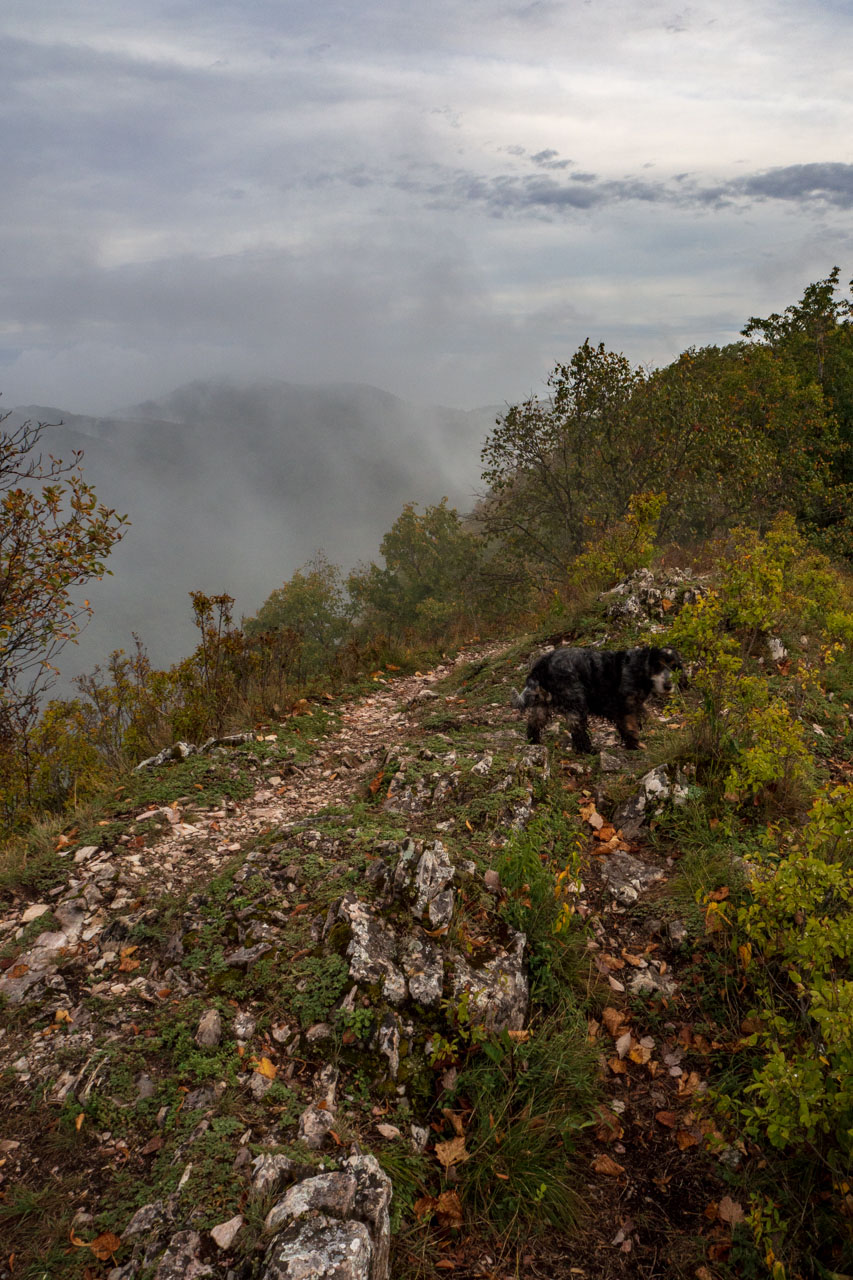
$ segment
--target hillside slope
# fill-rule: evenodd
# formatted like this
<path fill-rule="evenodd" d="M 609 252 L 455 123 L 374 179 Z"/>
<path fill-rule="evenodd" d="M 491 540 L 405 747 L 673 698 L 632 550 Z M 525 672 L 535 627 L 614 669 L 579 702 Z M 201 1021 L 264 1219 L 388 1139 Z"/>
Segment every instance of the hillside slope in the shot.
<path fill-rule="evenodd" d="M 627 756 L 604 721 L 595 732 L 603 757 L 575 758 L 559 737 L 531 748 L 507 702 L 530 656 L 528 644 L 480 650 L 425 675 L 377 674 L 368 695 L 336 704 L 319 703 L 245 741 L 142 771 L 98 827 L 68 834 L 37 902 L 14 901 L 2 923 L 5 1015 L 4 1248 L 0 1276 L 98 1277 L 384 1275 L 389 1188 L 394 1275 L 539 1276 L 693 1275 L 710 1247 L 730 1238 L 719 1162 L 705 1147 L 715 1128 L 694 1106 L 705 1088 L 712 1040 L 694 1032 L 686 925 L 666 893 L 674 862 L 649 845 L 642 819 L 629 839 L 599 816 L 650 767 L 647 751 Z M 293 1259 L 309 1248 L 332 1257 L 344 1239 L 362 1261 L 350 1271 L 300 1271 Z M 663 707 L 650 717 L 648 742 L 665 738 L 675 720 Z M 568 1004 L 548 988 L 569 979 L 576 994 Z"/>

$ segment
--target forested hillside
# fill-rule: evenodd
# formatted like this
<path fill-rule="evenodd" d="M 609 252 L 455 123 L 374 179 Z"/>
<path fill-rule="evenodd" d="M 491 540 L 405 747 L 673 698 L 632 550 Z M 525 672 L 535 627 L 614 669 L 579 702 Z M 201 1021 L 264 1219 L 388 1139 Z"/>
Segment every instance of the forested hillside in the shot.
<path fill-rule="evenodd" d="M 550 375 L 548 395 L 508 408 L 482 445 L 483 494 L 474 511 L 407 504 L 383 537 L 376 560 L 345 570 L 319 552 L 239 623 L 229 594 L 192 596 L 197 648 L 167 671 L 152 668 L 142 640 L 78 681 L 76 697 L 49 701 L 52 664 L 90 606 L 77 596 L 104 567 L 125 526 L 74 464 L 38 463 L 39 429 L 6 430 L 1 457 L 0 776 L 4 838 L 0 932 L 4 1128 L 0 1145 L 0 1280 L 146 1280 L 208 1275 L 236 1280 L 539 1277 L 840 1280 L 853 1273 L 853 654 L 853 308 L 834 271 L 782 314 L 749 319 L 737 345 L 689 350 L 664 369 L 645 370 L 589 341 Z M 579 754 L 559 716 L 535 746 L 511 700 L 534 660 L 558 644 L 614 650 L 649 644 L 678 652 L 677 688 L 648 704 L 639 752 L 626 749 L 609 720 L 592 719 L 593 753 Z"/>

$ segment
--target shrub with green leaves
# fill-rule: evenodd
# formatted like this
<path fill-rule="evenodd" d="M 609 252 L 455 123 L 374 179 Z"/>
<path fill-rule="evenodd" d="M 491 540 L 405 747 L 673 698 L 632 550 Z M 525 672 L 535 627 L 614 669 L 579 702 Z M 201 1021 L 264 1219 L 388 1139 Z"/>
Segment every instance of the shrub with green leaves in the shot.
<path fill-rule="evenodd" d="M 718 1092 L 716 1100 L 737 1131 L 800 1169 L 800 1186 L 818 1183 L 820 1193 L 813 1204 L 805 1202 L 790 1209 L 807 1220 L 830 1200 L 840 1238 L 844 1238 L 844 1188 L 853 1168 L 853 839 L 853 788 L 846 786 L 823 791 L 814 802 L 807 823 L 783 852 L 771 876 L 762 868 L 750 881 L 750 899 L 739 909 L 731 940 L 751 1003 L 745 1045 L 758 1056 L 750 1082 L 738 1093 Z M 760 1228 L 769 1208 L 758 1196 L 754 1208 L 754 1224 Z M 825 1235 L 828 1227 L 811 1225 L 815 1235 Z"/>
<path fill-rule="evenodd" d="M 664 493 L 632 494 L 624 517 L 610 525 L 603 526 L 586 543 L 583 550 L 574 560 L 569 570 L 568 578 L 571 585 L 582 588 L 594 584 L 598 590 L 605 590 L 637 570 L 650 564 L 655 550 L 655 540 L 667 499 Z"/>
<path fill-rule="evenodd" d="M 746 529 L 735 530 L 721 559 L 715 589 L 679 613 L 666 638 L 697 666 L 692 685 L 699 702 L 688 718 L 694 752 L 703 782 L 732 803 L 749 803 L 761 813 L 795 811 L 807 803 L 813 784 L 813 764 L 802 727 L 791 708 L 798 691 L 820 680 L 820 664 L 833 660 L 834 650 L 852 620 L 846 583 L 822 554 L 811 550 L 789 515 L 779 515 L 765 535 Z M 818 630 L 823 644 L 817 663 L 802 663 L 784 698 L 772 688 L 770 671 L 751 664 L 770 633 L 805 627 Z"/>

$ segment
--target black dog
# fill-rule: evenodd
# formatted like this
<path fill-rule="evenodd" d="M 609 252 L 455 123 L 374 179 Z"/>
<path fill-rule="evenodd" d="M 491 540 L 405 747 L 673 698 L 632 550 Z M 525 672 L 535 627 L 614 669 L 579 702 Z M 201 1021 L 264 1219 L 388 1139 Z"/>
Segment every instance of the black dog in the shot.
<path fill-rule="evenodd" d="M 533 665 L 521 695 L 513 689 L 513 707 L 528 711 L 527 738 L 537 744 L 552 713 L 561 713 L 566 717 L 574 749 L 581 753 L 590 753 L 593 749 L 588 729 L 588 715 L 599 715 L 615 723 L 624 746 L 632 751 L 639 748 L 639 727 L 646 700 L 651 694 L 669 692 L 672 687 L 672 670 L 682 670 L 683 664 L 677 652 L 669 648 L 643 647 L 615 651 L 560 647 L 543 656 Z"/>

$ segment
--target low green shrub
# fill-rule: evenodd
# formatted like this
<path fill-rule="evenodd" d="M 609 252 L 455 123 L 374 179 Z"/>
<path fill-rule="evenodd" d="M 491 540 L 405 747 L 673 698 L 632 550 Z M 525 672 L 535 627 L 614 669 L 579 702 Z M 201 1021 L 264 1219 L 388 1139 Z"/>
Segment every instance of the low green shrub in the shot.
<path fill-rule="evenodd" d="M 793 835 L 770 875 L 761 867 L 751 878 L 749 900 L 739 908 L 730 939 L 750 1004 L 743 1047 L 760 1056 L 749 1082 L 736 1095 L 718 1091 L 716 1102 L 738 1131 L 761 1146 L 772 1169 L 779 1161 L 800 1171 L 793 1183 L 787 1180 L 789 1203 L 780 1204 L 778 1195 L 755 1195 L 751 1217 L 757 1238 L 767 1238 L 768 1266 L 777 1267 L 773 1275 L 786 1276 L 784 1238 L 799 1236 L 798 1253 L 806 1237 L 829 1258 L 832 1247 L 846 1250 L 847 1264 L 853 1257 L 849 1186 L 853 1170 L 853 840 L 853 788 L 846 786 L 820 792 L 802 830 Z M 815 1195 L 791 1202 L 802 1187 L 814 1187 Z M 826 1227 L 827 1205 L 835 1228 Z M 795 1261 L 790 1243 L 787 1261 Z"/>

